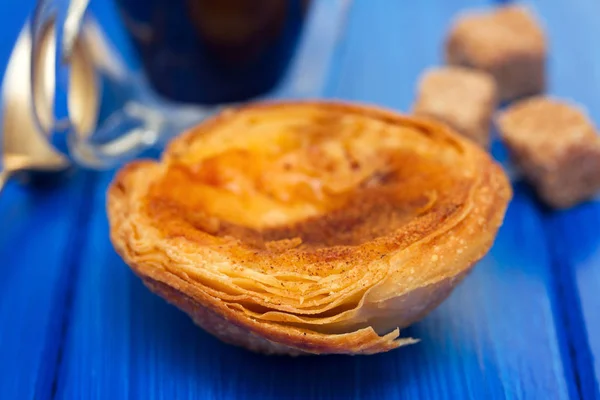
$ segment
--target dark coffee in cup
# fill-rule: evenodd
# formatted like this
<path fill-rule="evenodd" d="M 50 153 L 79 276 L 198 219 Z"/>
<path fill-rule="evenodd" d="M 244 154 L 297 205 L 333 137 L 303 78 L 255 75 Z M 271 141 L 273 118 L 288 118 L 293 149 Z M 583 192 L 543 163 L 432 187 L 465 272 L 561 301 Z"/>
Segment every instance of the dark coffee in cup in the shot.
<path fill-rule="evenodd" d="M 310 0 L 116 0 L 127 31 L 131 37 L 149 81 L 158 94 L 176 101 L 207 104 L 242 101 L 267 93 L 280 82 L 293 55 L 300 35 Z"/>

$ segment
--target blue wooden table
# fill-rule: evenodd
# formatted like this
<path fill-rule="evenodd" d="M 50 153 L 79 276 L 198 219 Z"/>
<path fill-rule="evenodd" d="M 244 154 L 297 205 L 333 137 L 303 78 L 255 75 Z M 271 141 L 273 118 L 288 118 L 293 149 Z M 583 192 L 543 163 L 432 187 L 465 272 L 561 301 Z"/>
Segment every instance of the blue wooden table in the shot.
<path fill-rule="evenodd" d="M 537 202 L 526 185 L 515 181 L 515 195 L 494 248 L 449 300 L 423 320 L 402 333 L 423 339 L 419 344 L 385 354 L 367 357 L 272 358 L 255 355 L 223 344 L 195 327 L 185 315 L 148 292 L 117 256 L 110 245 L 105 212 L 105 190 L 113 173 L 78 171 L 65 182 L 46 190 L 32 190 L 12 182 L 0 196 L 0 399 L 265 399 L 270 398 L 321 399 L 600 399 L 600 202 L 591 202 L 564 212 L 550 212 Z M 409 110 L 417 76 L 426 67 L 440 62 L 442 38 L 453 15 L 462 9 L 492 4 L 484 0 L 354 0 L 322 96 L 372 102 L 400 110 Z M 595 44 L 600 36 L 600 2 L 596 0 L 537 0 L 529 3 L 543 20 L 551 41 L 549 66 L 550 92 L 586 104 L 593 119 L 600 125 L 600 46 Z M 0 16 L 0 75 L 4 70 L 12 45 L 32 6 L 33 0 L 3 0 Z M 496 144 L 494 154 L 502 160 L 504 152 Z"/>

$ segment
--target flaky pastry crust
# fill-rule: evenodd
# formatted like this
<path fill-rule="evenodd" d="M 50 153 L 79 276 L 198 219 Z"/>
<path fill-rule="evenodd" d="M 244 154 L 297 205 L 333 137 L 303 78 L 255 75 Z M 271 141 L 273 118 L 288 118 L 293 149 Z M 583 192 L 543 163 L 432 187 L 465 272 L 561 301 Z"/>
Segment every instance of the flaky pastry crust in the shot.
<path fill-rule="evenodd" d="M 106 196 L 111 238 L 117 252 L 150 289 L 189 314 L 197 324 L 223 341 L 258 352 L 273 354 L 372 354 L 390 350 L 416 341 L 399 337 L 399 329 L 417 321 L 444 300 L 493 243 L 513 191 L 502 169 L 482 150 L 442 125 L 369 106 L 332 102 L 285 102 L 257 104 L 223 112 L 171 141 L 160 162 L 145 160 L 131 163 L 118 172 Z"/>

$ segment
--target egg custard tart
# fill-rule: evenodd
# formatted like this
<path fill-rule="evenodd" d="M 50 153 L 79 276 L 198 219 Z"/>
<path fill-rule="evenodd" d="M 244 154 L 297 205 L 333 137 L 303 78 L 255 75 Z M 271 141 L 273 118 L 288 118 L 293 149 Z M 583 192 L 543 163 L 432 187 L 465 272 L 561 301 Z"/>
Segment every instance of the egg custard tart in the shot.
<path fill-rule="evenodd" d="M 107 204 L 112 244 L 124 260 L 151 290 L 190 315 L 196 324 L 225 342 L 268 354 L 374 354 L 415 342 L 399 336 L 399 329 L 417 321 L 444 300 L 472 267 L 491 247 L 513 192 L 501 167 L 476 145 L 442 125 L 369 106 L 330 102 L 284 102 L 257 104 L 223 112 L 171 141 L 159 162 L 145 160 L 132 162 L 119 171 L 109 188 Z"/>

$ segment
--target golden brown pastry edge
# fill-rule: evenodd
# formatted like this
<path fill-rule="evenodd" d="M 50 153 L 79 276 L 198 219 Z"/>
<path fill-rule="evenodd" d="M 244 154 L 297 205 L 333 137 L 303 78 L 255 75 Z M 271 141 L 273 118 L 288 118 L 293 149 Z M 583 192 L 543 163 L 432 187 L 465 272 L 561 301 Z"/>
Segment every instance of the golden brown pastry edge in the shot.
<path fill-rule="evenodd" d="M 155 162 L 142 160 L 131 163 L 118 172 L 108 190 L 107 203 L 111 238 L 116 250 L 124 260 L 151 290 L 190 315 L 194 322 L 224 342 L 244 347 L 252 351 L 269 354 L 372 354 L 387 351 L 416 341 L 399 338 L 399 330 L 380 336 L 370 327 L 344 334 L 324 334 L 274 323 L 257 321 L 227 307 L 218 299 L 209 295 L 197 285 L 163 269 L 140 262 L 136 258 L 134 249 L 129 248 L 127 233 L 119 229 L 123 221 L 133 215 L 128 193 L 136 184 L 136 173 L 143 173 L 145 168 L 154 166 Z M 476 252 L 463 262 L 463 268 L 455 274 L 444 276 L 408 291 L 404 295 L 406 304 L 416 304 L 398 316 L 398 327 L 402 328 L 420 319 L 443 301 L 471 270 L 475 263 L 489 251 L 502 220 L 512 193 L 509 182 L 499 166 L 488 157 L 482 150 L 476 149 L 484 178 L 480 183 L 479 191 L 490 200 L 482 207 L 477 207 L 455 227 L 424 245 L 429 246 L 441 246 L 445 238 L 466 229 L 472 232 L 462 240 L 478 240 L 486 236 Z M 351 110 L 379 114 L 403 123 L 410 122 L 431 129 L 445 129 L 449 135 L 459 136 L 439 124 L 406 117 L 376 107 L 352 105 L 339 102 L 316 102 L 320 105 L 333 105 Z M 167 153 L 185 144 L 194 135 L 186 133 L 174 141 L 167 149 Z M 297 103 L 266 103 L 249 107 L 286 107 Z M 228 117 L 226 112 L 206 123 L 213 124 L 221 122 Z M 482 236 L 482 229 L 487 229 L 490 234 Z M 475 144 L 466 144 L 470 148 L 476 148 Z"/>

